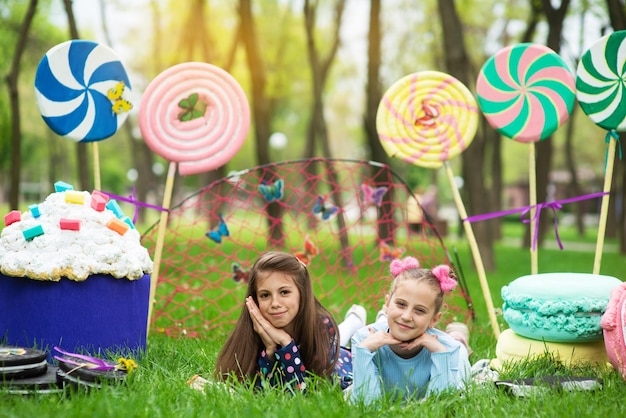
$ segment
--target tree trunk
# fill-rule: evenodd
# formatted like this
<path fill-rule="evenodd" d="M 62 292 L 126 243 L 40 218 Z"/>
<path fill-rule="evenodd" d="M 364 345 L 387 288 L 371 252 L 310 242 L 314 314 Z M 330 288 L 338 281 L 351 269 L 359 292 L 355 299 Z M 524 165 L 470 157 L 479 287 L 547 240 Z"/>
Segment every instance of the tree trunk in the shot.
<path fill-rule="evenodd" d="M 30 0 L 19 34 L 9 74 L 6 77 L 6 81 L 9 92 L 11 115 L 11 124 L 12 128 L 11 137 L 12 148 L 11 155 L 11 176 L 10 185 L 11 189 L 9 199 L 10 209 L 17 210 L 19 205 L 21 160 L 21 133 L 20 114 L 18 84 L 19 69 L 21 58 L 25 50 L 28 36 L 28 33 L 36 11 L 38 0 Z"/>
<path fill-rule="evenodd" d="M 312 79 L 313 102 L 311 112 L 311 117 L 307 131 L 307 142 L 305 148 L 305 159 L 313 156 L 316 140 L 319 140 L 322 150 L 322 154 L 326 159 L 331 157 L 330 141 L 328 135 L 328 130 L 324 114 L 324 102 L 323 97 L 324 87 L 327 81 L 329 72 L 339 47 L 340 39 L 339 33 L 346 0 L 338 0 L 335 4 L 335 11 L 333 33 L 333 37 L 331 41 L 331 47 L 325 59 L 321 59 L 315 40 L 315 26 L 317 11 L 317 3 L 311 4 L 309 0 L 304 0 L 303 11 L 307 42 L 307 49 Z M 353 262 L 352 260 L 344 215 L 341 211 L 337 214 L 336 219 L 340 242 L 342 249 L 342 259 L 347 263 Z M 329 184 L 338 184 L 339 178 L 332 163 L 328 163 L 325 169 Z M 331 198 L 336 206 L 343 207 L 343 198 L 340 193 L 332 193 Z M 316 169 L 311 165 L 311 169 Z"/>
<path fill-rule="evenodd" d="M 437 3 L 442 25 L 446 67 L 449 73 L 466 86 L 471 86 L 472 75 L 470 63 L 464 41 L 463 28 L 455 7 L 453 0 L 442 0 Z M 463 189 L 466 199 L 469 203 L 469 213 L 478 214 L 488 212 L 489 194 L 484 184 L 485 156 L 486 143 L 484 136 L 477 134 L 470 147 L 462 153 L 463 168 L 462 173 L 465 180 Z M 491 225 L 487 222 L 477 222 L 473 227 L 483 263 L 486 270 L 493 270 L 495 266 L 492 235 L 490 231 Z"/>
<path fill-rule="evenodd" d="M 383 148 L 377 132 L 376 119 L 379 104 L 382 98 L 382 90 L 380 78 L 380 70 L 382 58 L 381 53 L 381 0 L 370 0 L 370 7 L 368 41 L 368 53 L 365 113 L 363 117 L 363 124 L 369 152 L 368 159 L 389 165 L 389 158 Z M 378 240 L 392 244 L 389 239 L 393 237 L 393 227 L 389 222 L 378 223 Z M 391 203 L 393 196 L 389 195 L 379 210 L 379 218 L 388 219 L 394 218 L 390 214 L 392 207 Z M 385 173 L 371 166 L 370 170 L 373 184 L 386 181 Z"/>
<path fill-rule="evenodd" d="M 88 190 L 92 189 L 92 183 L 90 180 L 90 165 L 87 156 L 87 148 L 88 144 L 80 142 L 76 144 L 77 166 L 77 173 L 80 190 Z M 63 0 L 69 26 L 71 39 L 80 39 L 72 7 L 72 0 Z"/>
<path fill-rule="evenodd" d="M 269 152 L 269 138 L 271 134 L 271 119 L 272 115 L 270 110 L 271 104 L 265 92 L 267 79 L 266 74 L 266 68 L 261 57 L 250 0 L 240 0 L 238 10 L 240 21 L 241 36 L 245 47 L 248 66 L 251 78 L 252 102 L 252 115 L 254 123 L 256 153 L 259 165 L 270 163 Z M 284 243 L 281 206 L 274 202 L 266 205 L 267 221 L 270 234 L 270 243 L 275 246 L 282 247 Z"/>
<path fill-rule="evenodd" d="M 579 182 L 577 172 L 577 167 L 573 150 L 574 124 L 574 119 L 577 112 L 575 107 L 570 116 L 568 125 L 566 131 L 566 138 L 565 149 L 567 169 L 570 174 L 569 191 L 570 196 L 581 196 L 584 194 Z M 588 206 L 586 201 L 582 201 L 575 204 L 575 213 L 576 227 L 579 235 L 583 236 L 585 231 L 584 218 L 587 206 Z"/>
<path fill-rule="evenodd" d="M 615 170 L 615 174 L 613 180 L 621 179 L 621 187 L 617 184 L 612 190 L 612 194 L 615 198 L 611 200 L 613 207 L 619 206 L 622 209 L 618 215 L 617 213 L 619 226 L 614 228 L 617 232 L 619 237 L 619 250 L 621 254 L 626 254 L 626 209 L 624 205 L 624 201 L 626 194 L 626 170 L 622 164 L 618 164 Z M 626 30 L 626 13 L 624 9 L 623 1 L 617 0 L 606 0 L 607 6 L 609 14 L 611 25 L 615 31 Z M 613 193 L 613 190 L 619 190 L 622 192 L 618 194 Z M 614 202 L 619 198 L 620 202 Z M 610 230 L 607 225 L 607 232 Z"/>
<path fill-rule="evenodd" d="M 546 200 L 553 153 L 552 138 L 550 137 L 536 143 L 536 190 L 537 194 L 536 198 L 538 203 L 547 201 Z M 563 28 L 563 23 L 570 1 L 568 0 L 562 0 L 558 8 L 553 7 L 550 0 L 542 0 L 544 13 L 547 19 L 549 27 L 547 41 L 547 46 L 559 54 Z M 537 242 L 538 248 L 542 245 L 548 226 L 552 224 L 551 213 L 547 211 L 541 214 L 539 220 Z M 526 242 L 530 243 L 530 231 L 527 229 L 528 241 Z"/>

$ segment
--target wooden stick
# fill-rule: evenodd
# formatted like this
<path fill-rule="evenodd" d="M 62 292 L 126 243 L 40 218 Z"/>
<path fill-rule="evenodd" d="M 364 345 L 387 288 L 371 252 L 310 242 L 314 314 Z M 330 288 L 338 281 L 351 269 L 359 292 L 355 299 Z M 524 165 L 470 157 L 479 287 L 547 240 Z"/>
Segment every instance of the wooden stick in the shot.
<path fill-rule="evenodd" d="M 476 239 L 474 235 L 471 223 L 467 221 L 467 214 L 457 187 L 455 182 L 453 173 L 448 163 L 444 162 L 448 179 L 452 190 L 455 203 L 460 216 L 463 221 L 464 230 L 468 239 L 477 271 L 480 283 L 485 300 L 492 328 L 495 338 L 499 338 L 500 332 L 493 303 L 487 281 L 484 267 L 477 243 Z"/>
<path fill-rule="evenodd" d="M 535 142 L 530 142 L 529 161 L 529 194 L 530 216 L 530 247 L 531 269 L 531 274 L 538 274 L 538 261 L 537 248 L 532 243 L 537 243 L 538 237 L 538 230 L 536 227 L 536 221 L 535 217 L 537 209 L 536 207 L 537 203 L 536 167 L 536 159 Z"/>
<path fill-rule="evenodd" d="M 175 162 L 170 162 L 165 187 L 162 207 L 167 210 L 161 212 L 154 256 L 153 265 L 153 271 L 151 276 L 148 318 L 146 336 L 148 336 L 152 316 L 153 308 L 160 269 L 160 264 L 161 260 L 165 234 L 167 226 L 169 211 L 171 200 L 174 180 L 177 166 Z"/>
<path fill-rule="evenodd" d="M 607 193 L 602 198 L 600 215 L 598 229 L 598 233 L 593 270 L 593 274 L 599 275 L 600 271 L 602 254 L 605 235 L 609 204 L 611 186 L 612 182 L 612 176 L 614 165 L 616 142 L 615 140 L 610 140 L 607 156 L 603 192 Z"/>
<path fill-rule="evenodd" d="M 97 190 L 101 190 L 100 164 L 99 163 L 99 151 L 98 142 L 94 140 L 93 145 L 93 153 L 94 175 L 94 188 Z"/>

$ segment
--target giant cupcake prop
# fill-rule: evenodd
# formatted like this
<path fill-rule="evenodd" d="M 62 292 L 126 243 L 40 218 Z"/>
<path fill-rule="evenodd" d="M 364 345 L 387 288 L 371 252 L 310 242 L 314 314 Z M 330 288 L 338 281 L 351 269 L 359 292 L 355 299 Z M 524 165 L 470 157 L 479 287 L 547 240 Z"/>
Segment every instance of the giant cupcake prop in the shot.
<path fill-rule="evenodd" d="M 124 215 L 116 201 L 99 192 L 76 191 L 68 184 L 57 181 L 54 192 L 38 205 L 31 205 L 27 212 L 11 211 L 4 218 L 5 226 L 0 235 L 0 335 L 10 345 L 49 349 L 56 345 L 70 351 L 85 351 L 94 355 L 105 350 L 124 351 L 145 349 L 150 280 L 153 265 L 147 250 L 141 246 L 139 234 L 128 217 Z"/>

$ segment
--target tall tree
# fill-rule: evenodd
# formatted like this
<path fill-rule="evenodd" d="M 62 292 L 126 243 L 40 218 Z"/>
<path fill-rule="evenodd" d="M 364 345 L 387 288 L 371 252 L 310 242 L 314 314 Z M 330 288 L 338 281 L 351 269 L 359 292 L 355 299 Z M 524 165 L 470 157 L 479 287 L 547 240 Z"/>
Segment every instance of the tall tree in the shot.
<path fill-rule="evenodd" d="M 474 78 L 471 71 L 472 67 L 465 45 L 463 26 L 459 17 L 453 0 L 439 0 L 438 7 L 442 28 L 446 68 L 449 74 L 453 76 L 466 86 L 471 86 Z M 462 153 L 464 187 L 463 185 L 464 195 L 469 203 L 470 213 L 480 214 L 489 212 L 489 197 L 489 193 L 485 186 L 484 178 L 486 139 L 481 133 L 477 134 L 470 147 Z M 495 266 L 491 228 L 490 223 L 486 222 L 479 222 L 473 225 L 477 243 L 480 249 L 485 269 L 492 270 Z"/>
<path fill-rule="evenodd" d="M 312 81 L 312 94 L 313 98 L 310 119 L 307 130 L 307 140 L 305 146 L 304 158 L 314 157 L 315 145 L 319 139 L 322 150 L 322 155 L 327 158 L 332 157 L 327 125 L 324 113 L 325 108 L 323 99 L 324 89 L 328 79 L 330 69 L 340 44 L 340 31 L 342 18 L 345 7 L 345 0 L 337 0 L 334 4 L 334 18 L 329 41 L 330 47 L 325 58 L 321 57 L 315 34 L 319 1 L 305 0 L 303 7 L 304 21 L 307 43 L 307 49 Z M 349 242 L 345 226 L 345 221 L 343 213 L 339 213 L 336 218 L 344 260 L 349 263 L 351 259 Z M 328 164 L 326 171 L 330 184 L 338 184 L 339 178 L 332 164 Z M 332 197 L 336 205 L 343 207 L 343 198 L 340 193 L 335 193 Z"/>
<path fill-rule="evenodd" d="M 616 190 L 620 190 L 619 194 L 611 192 L 611 195 L 621 198 L 621 211 L 619 215 L 618 225 L 612 229 L 618 231 L 619 237 L 619 246 L 621 254 L 626 254 L 626 211 L 624 206 L 624 202 L 626 198 L 626 170 L 623 164 L 618 164 L 616 169 L 612 175 L 614 180 L 621 179 L 621 188 L 616 182 L 612 182 Z M 612 27 L 615 31 L 622 30 L 626 30 L 626 12 L 623 0 L 606 0 L 607 6 Z M 612 199 L 613 207 L 616 203 L 616 199 Z M 610 230 L 607 226 L 607 232 Z M 604 175 L 610 175 L 608 173 Z"/>
<path fill-rule="evenodd" d="M 275 108 L 273 101 L 267 92 L 267 68 L 262 56 L 254 16 L 252 10 L 251 0 L 240 0 L 238 9 L 240 34 L 246 53 L 246 58 L 250 75 L 252 96 L 251 104 L 254 127 L 256 154 L 259 165 L 270 163 L 269 146 L 269 138 L 272 132 L 272 124 Z M 284 243 L 284 237 L 281 206 L 275 202 L 266 205 L 267 217 L 267 222 L 270 234 L 269 240 L 272 245 L 282 247 Z"/>
<path fill-rule="evenodd" d="M 78 179 L 81 190 L 90 190 L 93 183 L 89 182 L 90 177 L 89 174 L 90 170 L 87 155 L 87 149 L 88 143 L 76 143 L 77 163 L 77 169 Z M 63 0 L 68 22 L 71 39 L 79 39 L 79 36 L 77 26 L 72 7 L 72 0 Z"/>
<path fill-rule="evenodd" d="M 559 6 L 556 8 L 550 0 L 542 0 L 543 11 L 548 23 L 548 33 L 546 45 L 558 54 L 561 49 L 561 45 L 563 29 L 563 24 L 570 2 L 569 0 L 562 0 Z M 549 175 L 552 167 L 553 143 L 551 137 L 537 143 L 536 148 L 536 180 L 537 202 L 545 202 L 546 200 L 549 181 Z M 537 245 L 541 245 L 550 220 L 548 214 L 543 214 L 539 219 L 539 235 L 537 238 Z M 530 242 L 529 230 L 527 230 L 528 242 Z"/>
<path fill-rule="evenodd" d="M 325 58 L 321 57 L 319 47 L 315 35 L 318 1 L 305 0 L 303 7 L 309 64 L 311 69 L 313 105 L 307 132 L 307 141 L 305 147 L 304 158 L 315 156 L 315 145 L 318 140 L 321 146 L 323 156 L 331 158 L 331 153 L 327 126 L 324 114 L 324 102 L 323 98 L 324 88 L 327 82 L 331 66 L 335 58 L 340 42 L 339 32 L 346 0 L 338 0 L 334 5 L 334 16 L 333 25 L 330 31 L 332 35 L 328 41 L 330 46 Z"/>
<path fill-rule="evenodd" d="M 149 191 L 158 189 L 158 179 L 152 169 L 154 160 L 152 152 L 144 141 L 139 138 L 135 138 L 133 132 L 136 132 L 134 119 L 128 118 L 125 122 L 123 126 L 125 134 L 128 139 L 132 152 L 134 167 L 136 167 L 138 175 L 137 180 L 136 195 L 136 199 L 142 202 L 146 202 Z M 116 48 L 111 37 L 107 17 L 106 0 L 99 0 L 99 6 L 102 29 L 106 43 L 112 48 Z M 139 207 L 139 219 L 145 219 L 144 215 L 147 210 L 143 207 Z M 157 14 L 154 23 L 158 28 L 158 4 L 155 8 L 151 9 Z M 158 45 L 158 37 L 156 40 Z M 154 1 L 152 3 L 154 8 Z"/>
<path fill-rule="evenodd" d="M 379 104 L 382 98 L 382 91 L 380 75 L 382 58 L 381 53 L 382 32 L 381 27 L 381 0 L 370 0 L 368 50 L 366 92 L 366 98 L 365 113 L 363 117 L 363 124 L 367 147 L 369 151 L 368 159 L 389 165 L 389 158 L 383 148 L 378 135 L 376 123 L 376 117 Z M 378 240 L 388 242 L 393 236 L 393 225 L 387 222 L 380 222 L 378 226 Z M 380 207 L 381 219 L 394 219 L 388 213 L 393 210 L 391 203 L 393 196 L 388 196 Z M 378 176 L 382 177 L 385 171 L 372 169 L 373 176 L 372 180 L 375 185 L 379 180 Z"/>
<path fill-rule="evenodd" d="M 20 105 L 18 87 L 18 82 L 20 62 L 23 54 L 25 50 L 29 31 L 37 8 L 38 0 L 30 0 L 24 19 L 20 28 L 10 71 L 6 77 L 6 81 L 9 91 L 11 114 L 11 124 L 12 128 L 11 137 L 12 148 L 11 155 L 11 180 L 9 202 L 11 209 L 18 209 L 20 189 L 21 167 L 21 138 Z"/>

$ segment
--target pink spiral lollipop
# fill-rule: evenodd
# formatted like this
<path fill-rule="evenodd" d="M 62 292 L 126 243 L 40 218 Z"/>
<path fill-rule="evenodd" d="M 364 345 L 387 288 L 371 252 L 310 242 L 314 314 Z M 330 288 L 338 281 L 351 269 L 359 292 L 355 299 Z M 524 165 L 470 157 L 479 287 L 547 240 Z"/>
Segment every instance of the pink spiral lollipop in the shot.
<path fill-rule="evenodd" d="M 516 141 L 524 143 L 537 142 L 548 137 L 568 119 L 574 105 L 575 93 L 575 78 L 561 57 L 548 47 L 537 44 L 522 43 L 502 49 L 486 62 L 479 73 L 476 88 L 478 105 L 489 123 L 502 134 Z"/>
<path fill-rule="evenodd" d="M 215 169 L 226 164 L 240 149 L 248 133 L 250 122 L 250 110 L 246 95 L 236 80 L 227 72 L 220 68 L 210 64 L 197 62 L 190 62 L 173 66 L 158 75 L 146 88 L 139 112 L 139 124 L 144 140 L 154 152 L 168 160 L 178 163 L 178 168 L 181 175 L 197 174 Z"/>

